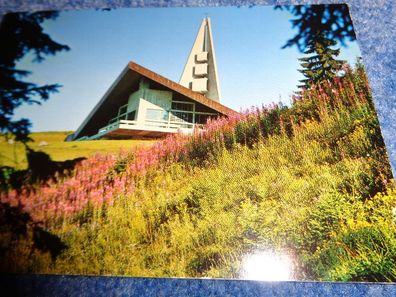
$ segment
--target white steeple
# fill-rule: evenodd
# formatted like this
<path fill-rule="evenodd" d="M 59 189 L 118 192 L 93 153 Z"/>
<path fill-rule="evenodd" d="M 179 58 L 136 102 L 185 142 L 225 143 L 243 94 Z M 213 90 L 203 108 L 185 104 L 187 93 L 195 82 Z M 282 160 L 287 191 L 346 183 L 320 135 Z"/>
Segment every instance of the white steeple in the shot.
<path fill-rule="evenodd" d="M 179 82 L 182 85 L 194 91 L 198 92 L 215 101 L 219 102 L 221 97 L 220 92 L 215 55 L 215 50 L 214 50 L 210 19 L 207 16 L 202 22 L 193 46 Z"/>

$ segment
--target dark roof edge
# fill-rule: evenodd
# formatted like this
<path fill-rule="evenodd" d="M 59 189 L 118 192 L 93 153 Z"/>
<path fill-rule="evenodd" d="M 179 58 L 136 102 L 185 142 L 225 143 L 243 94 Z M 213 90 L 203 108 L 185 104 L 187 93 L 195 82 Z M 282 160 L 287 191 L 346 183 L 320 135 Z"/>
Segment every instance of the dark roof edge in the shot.
<path fill-rule="evenodd" d="M 81 132 L 86 125 L 106 99 L 110 93 L 117 85 L 122 78 L 127 72 L 129 70 L 128 66 L 126 66 L 119 75 L 99 101 L 94 107 L 78 128 L 73 134 L 73 138 L 71 139 L 75 140 L 80 132 Z"/>

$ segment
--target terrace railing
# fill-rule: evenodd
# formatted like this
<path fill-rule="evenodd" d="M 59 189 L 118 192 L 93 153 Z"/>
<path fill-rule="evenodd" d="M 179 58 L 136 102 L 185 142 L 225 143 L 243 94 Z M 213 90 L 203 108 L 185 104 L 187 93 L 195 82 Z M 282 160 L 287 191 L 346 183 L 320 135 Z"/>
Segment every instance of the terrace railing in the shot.
<path fill-rule="evenodd" d="M 146 120 L 143 124 L 143 126 L 153 127 L 157 127 L 163 129 L 169 129 L 174 130 L 175 134 L 179 129 L 192 129 L 194 128 L 194 124 L 186 122 L 167 121 L 163 120 Z M 129 129 L 127 128 L 133 129 L 137 126 L 140 125 L 140 122 L 128 120 L 119 120 L 104 127 L 100 129 L 99 128 L 98 134 L 103 134 L 107 133 L 107 132 L 115 129 L 120 128 L 121 124 L 123 127 L 121 128 L 124 128 Z"/>

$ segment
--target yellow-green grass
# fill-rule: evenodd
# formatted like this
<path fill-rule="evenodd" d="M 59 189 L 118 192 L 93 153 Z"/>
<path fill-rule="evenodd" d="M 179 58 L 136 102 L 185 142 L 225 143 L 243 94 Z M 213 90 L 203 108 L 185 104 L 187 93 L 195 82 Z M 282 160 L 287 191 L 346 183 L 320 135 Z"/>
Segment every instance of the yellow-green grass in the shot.
<path fill-rule="evenodd" d="M 376 129 L 368 129 L 373 115 L 363 106 L 350 113 L 342 112 L 323 118 L 322 122 L 306 121 L 296 128 L 297 132 L 292 138 L 284 134 L 272 136 L 250 147 L 239 145 L 230 150 L 222 149 L 213 161 L 205 166 L 196 166 L 175 162 L 162 168 L 153 168 L 145 175 L 136 180 L 134 191 L 118 196 L 112 204 L 96 208 L 89 205 L 83 212 L 55 224 L 48 229 L 61 238 L 69 248 L 53 262 L 42 257 L 42 267 L 32 262 L 37 273 L 106 274 L 157 277 L 202 277 L 231 278 L 240 277 L 244 257 L 257 250 L 273 250 L 295 256 L 293 272 L 297 278 L 333 281 L 394 281 L 396 274 L 394 260 L 396 248 L 396 236 L 394 230 L 394 220 L 391 210 L 396 204 L 396 191 L 390 186 L 372 195 L 368 185 L 375 185 L 378 171 L 374 170 L 385 158 L 381 150 L 370 141 L 377 133 Z M 14 259 L 20 259 L 21 250 L 15 250 Z"/>
<path fill-rule="evenodd" d="M 378 122 L 367 87 L 362 86 L 363 76 L 355 75 L 352 80 L 337 88 L 311 89 L 304 100 L 296 101 L 290 109 L 274 109 L 239 122 L 233 129 L 229 126 L 189 142 L 182 159 L 166 158 L 133 176 L 127 168 L 146 158 L 123 157 L 105 169 L 105 175 L 98 180 L 88 179 L 71 187 L 63 187 L 65 180 L 59 180 L 59 189 L 46 187 L 36 196 L 43 202 L 45 193 L 59 204 L 70 199 L 83 202 L 92 194 L 99 196 L 109 187 L 121 189 L 104 204 L 87 203 L 83 210 L 61 218 L 49 216 L 44 223 L 46 229 L 61 239 L 68 248 L 53 261 L 49 252 L 34 250 L 33 231 L 19 242 L 7 240 L 8 229 L 0 234 L 0 245 L 8 248 L 6 256 L 0 260 L 0 271 L 14 272 L 76 274 L 105 274 L 156 277 L 241 277 L 245 257 L 256 252 L 276 252 L 290 257 L 295 278 L 306 280 L 343 281 L 396 281 L 396 222 L 394 212 L 396 205 L 396 192 Z M 328 101 L 328 94 L 342 94 L 341 98 L 337 95 Z M 56 204 L 47 204 L 49 209 L 56 209 Z M 126 189 L 121 180 L 129 183 Z"/>
<path fill-rule="evenodd" d="M 122 150 L 134 149 L 140 146 L 148 146 L 155 142 L 155 140 L 100 140 L 80 141 L 66 142 L 65 137 L 73 132 L 67 131 L 58 131 L 56 132 L 40 132 L 32 133 L 30 137 L 35 141 L 28 143 L 29 147 L 36 151 L 42 151 L 50 155 L 51 159 L 55 161 L 61 161 L 68 160 L 80 157 L 88 157 L 100 153 L 118 153 Z M 0 166 L 10 166 L 19 169 L 23 169 L 27 167 L 26 155 L 24 146 L 20 143 L 16 142 L 8 141 L 2 136 L 0 136 Z"/>

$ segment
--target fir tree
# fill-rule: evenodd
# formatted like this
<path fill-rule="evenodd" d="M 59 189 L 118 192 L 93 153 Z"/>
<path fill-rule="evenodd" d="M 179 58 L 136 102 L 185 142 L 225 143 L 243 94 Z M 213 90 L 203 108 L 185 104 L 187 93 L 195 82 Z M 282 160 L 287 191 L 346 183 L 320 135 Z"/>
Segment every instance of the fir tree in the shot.
<path fill-rule="evenodd" d="M 274 9 L 287 10 L 295 17 L 290 20 L 293 28 L 297 29 L 296 35 L 287 41 L 285 45 L 282 48 L 297 46 L 300 52 L 304 52 L 307 48 L 310 40 L 316 35 L 323 32 L 327 38 L 338 41 L 341 45 L 345 46 L 345 41 L 352 41 L 356 40 L 356 36 L 353 27 L 349 12 L 348 6 L 345 4 L 327 4 L 323 5 L 276 5 Z"/>
<path fill-rule="evenodd" d="M 17 62 L 21 60 L 26 54 L 33 53 L 34 61 L 39 62 L 43 61 L 47 55 L 54 55 L 60 51 L 69 50 L 68 46 L 57 43 L 46 33 L 41 25 L 45 20 L 53 20 L 58 16 L 58 12 L 52 11 L 45 12 L 23 13 L 11 13 L 4 16 L 1 23 L 0 30 L 0 42 L 2 46 L 0 48 L 0 133 L 7 136 L 13 136 L 16 141 L 27 142 L 31 124 L 29 120 L 24 118 L 17 120 L 13 119 L 15 109 L 24 104 L 39 104 L 43 101 L 47 100 L 51 94 L 58 91 L 60 85 L 55 84 L 39 86 L 33 83 L 23 80 L 31 73 L 28 71 L 17 69 Z"/>
<path fill-rule="evenodd" d="M 331 49 L 338 43 L 335 41 L 327 38 L 322 34 L 318 34 L 308 42 L 308 50 L 304 53 L 311 56 L 300 58 L 302 68 L 304 69 L 299 70 L 306 78 L 299 81 L 304 84 L 298 86 L 301 88 L 309 88 L 312 84 L 316 84 L 328 79 L 332 79 L 342 67 L 345 62 L 346 61 L 334 59 L 340 54 L 340 49 Z"/>

